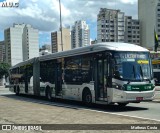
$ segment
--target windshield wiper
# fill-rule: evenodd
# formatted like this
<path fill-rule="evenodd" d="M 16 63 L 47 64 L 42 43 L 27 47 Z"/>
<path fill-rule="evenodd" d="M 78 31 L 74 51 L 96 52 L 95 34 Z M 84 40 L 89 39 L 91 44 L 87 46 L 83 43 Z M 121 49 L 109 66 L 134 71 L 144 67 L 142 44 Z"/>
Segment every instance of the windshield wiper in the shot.
<path fill-rule="evenodd" d="M 145 80 L 150 82 L 148 83 L 151 83 L 151 80 L 149 79 Z"/>
<path fill-rule="evenodd" d="M 130 84 L 130 80 L 129 79 L 127 84 Z"/>

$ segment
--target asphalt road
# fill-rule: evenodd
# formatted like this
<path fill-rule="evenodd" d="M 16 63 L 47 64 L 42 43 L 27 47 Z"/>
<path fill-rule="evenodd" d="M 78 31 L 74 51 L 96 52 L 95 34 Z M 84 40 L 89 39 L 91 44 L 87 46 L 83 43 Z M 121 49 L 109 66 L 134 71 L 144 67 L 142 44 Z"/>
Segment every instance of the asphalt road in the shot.
<path fill-rule="evenodd" d="M 86 107 L 78 103 L 78 105 L 77 106 L 77 102 L 63 101 L 51 102 L 51 103 L 47 101 L 39 99 L 36 99 L 32 97 L 20 96 L 13 95 L 15 94 L 13 93 L 8 91 L 8 88 L 4 88 L 6 89 L 0 89 L 0 95 L 7 96 L 5 97 L 16 99 L 22 100 L 33 101 L 40 103 L 44 103 L 45 104 L 61 106 L 74 108 L 79 108 L 92 111 L 104 113 L 110 113 L 118 115 L 123 115 L 131 117 L 136 117 L 144 119 L 149 119 L 153 120 L 160 121 L 160 91 L 156 91 L 156 100 L 154 100 L 159 102 L 150 102 L 132 103 L 128 104 L 125 108 L 119 108 L 119 106 L 115 105 L 107 105 L 109 106 L 103 105 L 94 105 L 91 107 Z"/>
<path fill-rule="evenodd" d="M 160 108 L 160 103 L 156 102 L 144 102 L 137 104 L 130 104 L 125 107 L 120 108 L 119 106 L 115 105 L 94 105 L 90 107 L 85 106 L 80 103 L 69 101 L 62 101 L 50 102 L 44 99 L 32 97 L 24 96 L 17 96 L 10 92 L 9 92 L 7 88 L 0 88 L 0 124 L 51 124 L 55 123 L 62 124 L 114 124 L 160 124 L 160 114 L 159 116 Z M 113 131 L 108 132 L 127 132 L 131 133 L 136 131 Z M 146 131 L 144 130 L 139 133 L 146 133 Z M 154 130 L 149 132 L 158 132 L 158 131 Z M 105 130 L 100 132 L 106 132 Z M 75 130 L 71 132 L 76 132 Z M 52 132 L 54 131 L 49 131 Z M 85 131 L 88 132 L 90 131 Z"/>

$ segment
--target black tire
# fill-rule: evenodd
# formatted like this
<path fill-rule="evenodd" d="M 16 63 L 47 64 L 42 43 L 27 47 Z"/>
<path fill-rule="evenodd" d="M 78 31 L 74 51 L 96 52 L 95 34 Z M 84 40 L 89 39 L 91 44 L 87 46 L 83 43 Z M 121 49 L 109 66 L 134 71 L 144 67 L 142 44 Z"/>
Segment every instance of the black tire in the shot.
<path fill-rule="evenodd" d="M 125 107 L 128 103 L 119 103 L 117 104 L 121 107 Z"/>
<path fill-rule="evenodd" d="M 16 86 L 14 86 L 14 93 L 16 93 Z"/>
<path fill-rule="evenodd" d="M 51 88 L 50 90 L 49 86 L 46 91 L 46 97 L 50 102 L 52 99 Z"/>
<path fill-rule="evenodd" d="M 16 95 L 19 95 L 20 90 L 18 85 L 16 88 Z"/>
<path fill-rule="evenodd" d="M 87 105 L 91 105 L 92 103 L 92 96 L 90 91 L 89 90 L 85 90 L 83 94 L 83 102 Z"/>

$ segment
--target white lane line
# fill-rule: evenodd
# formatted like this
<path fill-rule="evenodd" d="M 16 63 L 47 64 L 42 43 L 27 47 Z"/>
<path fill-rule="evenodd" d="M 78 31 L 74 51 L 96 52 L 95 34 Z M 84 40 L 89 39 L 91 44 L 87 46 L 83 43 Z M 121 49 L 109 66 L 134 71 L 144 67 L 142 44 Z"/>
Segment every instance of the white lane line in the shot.
<path fill-rule="evenodd" d="M 13 95 L 15 93 L 11 94 L 13 93 L 0 93 L 0 96 L 9 95 Z"/>
<path fill-rule="evenodd" d="M 143 117 L 135 116 L 127 115 L 116 113 L 107 112 L 94 110 L 88 109 L 83 109 L 86 110 L 95 112 L 99 112 L 102 113 L 115 115 L 119 116 L 123 116 L 128 117 L 141 119 L 146 120 L 150 120 L 160 122 L 160 120 L 147 118 Z"/>
<path fill-rule="evenodd" d="M 141 119 L 146 120 L 150 120 L 158 122 L 160 122 L 160 120 L 147 118 L 143 117 L 136 116 L 126 115 L 118 113 L 114 113 L 102 111 L 100 111 L 92 109 L 88 109 L 81 107 L 83 106 L 80 106 L 76 107 L 78 106 L 67 105 L 55 103 L 49 103 L 45 102 L 45 104 L 49 105 L 53 105 L 61 107 L 74 108 L 79 108 L 80 109 L 89 111 L 102 113 L 115 115 L 119 116 L 123 116 L 128 117 Z M 43 103 L 42 101 L 41 103 Z"/>
<path fill-rule="evenodd" d="M 56 103 L 50 103 L 50 105 L 56 105 L 62 107 L 74 108 L 72 107 L 77 108 L 78 108 L 89 111 L 102 113 L 115 115 L 119 116 L 123 116 L 128 117 L 141 119 L 146 120 L 150 120 L 160 122 L 160 120 L 148 118 L 136 116 L 126 115 L 118 113 L 114 113 L 102 111 L 100 111 L 92 109 L 88 109 L 81 107 L 77 107 L 70 105 L 61 105 L 63 104 L 60 105 Z M 48 103 L 48 105 L 49 105 L 49 104 Z"/>

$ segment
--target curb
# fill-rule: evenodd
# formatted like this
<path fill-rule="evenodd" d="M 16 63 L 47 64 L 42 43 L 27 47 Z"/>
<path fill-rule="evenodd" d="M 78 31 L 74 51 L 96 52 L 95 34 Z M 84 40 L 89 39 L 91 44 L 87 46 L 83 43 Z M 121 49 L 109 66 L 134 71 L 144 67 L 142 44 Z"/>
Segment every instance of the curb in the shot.
<path fill-rule="evenodd" d="M 160 98 L 159 100 L 154 100 L 149 102 L 157 103 L 160 103 Z"/>

